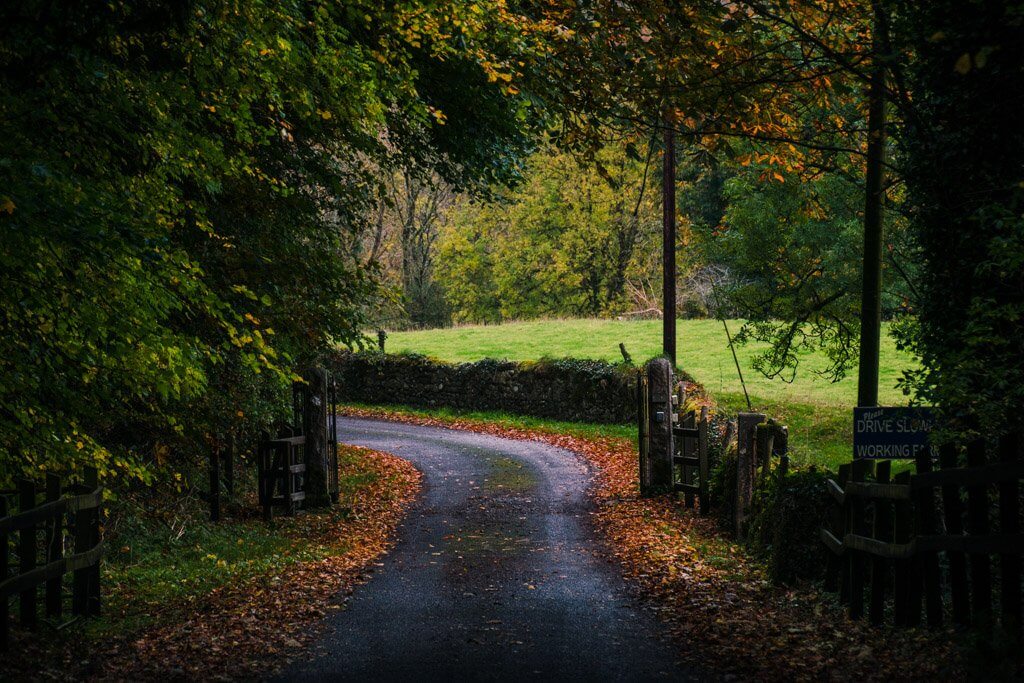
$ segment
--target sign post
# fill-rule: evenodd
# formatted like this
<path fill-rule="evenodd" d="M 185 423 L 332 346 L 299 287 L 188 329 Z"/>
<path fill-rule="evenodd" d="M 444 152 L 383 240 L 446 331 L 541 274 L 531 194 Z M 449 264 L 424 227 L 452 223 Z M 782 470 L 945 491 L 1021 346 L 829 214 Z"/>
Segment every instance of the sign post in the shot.
<path fill-rule="evenodd" d="M 934 423 L 933 410 L 925 407 L 854 407 L 854 459 L 914 459 L 922 452 L 931 448 L 929 437 Z"/>

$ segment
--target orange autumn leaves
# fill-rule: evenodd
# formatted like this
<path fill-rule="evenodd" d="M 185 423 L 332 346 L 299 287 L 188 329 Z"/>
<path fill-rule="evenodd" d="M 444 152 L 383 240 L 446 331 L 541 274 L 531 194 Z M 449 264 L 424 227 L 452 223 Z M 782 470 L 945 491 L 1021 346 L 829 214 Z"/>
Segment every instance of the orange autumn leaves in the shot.
<path fill-rule="evenodd" d="M 390 454 L 343 445 L 359 457 L 342 460 L 340 476 L 358 478 L 362 483 L 340 501 L 341 518 L 329 513 L 307 514 L 280 521 L 297 540 L 330 548 L 329 556 L 322 560 L 298 563 L 236 585 L 226 585 L 183 607 L 179 617 L 134 637 L 115 641 L 99 654 L 99 675 L 118 680 L 144 680 L 159 674 L 187 679 L 260 678 L 267 676 L 312 642 L 325 615 L 339 608 L 336 600 L 339 593 L 349 594 L 364 578 L 371 563 L 389 550 L 397 525 L 420 489 L 421 475 L 409 462 Z"/>
<path fill-rule="evenodd" d="M 590 494 L 596 506 L 590 517 L 601 538 L 603 554 L 618 563 L 620 570 L 680 645 L 680 658 L 723 674 L 758 680 L 869 679 L 902 678 L 908 670 L 926 679 L 957 677 L 963 666 L 950 631 L 884 631 L 849 621 L 835 601 L 812 585 L 793 588 L 770 585 L 759 565 L 742 548 L 722 535 L 711 518 L 701 517 L 670 496 L 640 499 L 635 445 L 622 438 L 586 438 L 466 418 L 430 417 L 381 408 L 346 408 L 348 415 L 459 429 L 511 438 L 538 441 L 570 450 L 583 458 L 595 472 Z"/>

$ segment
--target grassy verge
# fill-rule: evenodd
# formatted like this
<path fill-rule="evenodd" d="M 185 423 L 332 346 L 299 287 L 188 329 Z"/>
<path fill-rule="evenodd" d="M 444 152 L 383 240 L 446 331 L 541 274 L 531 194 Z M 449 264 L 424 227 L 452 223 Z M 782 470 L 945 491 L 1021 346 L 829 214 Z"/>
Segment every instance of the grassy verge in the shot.
<path fill-rule="evenodd" d="M 103 617 L 86 623 L 89 637 L 126 634 L 177 618 L 196 600 L 225 585 L 240 583 L 259 575 L 283 571 L 295 563 L 316 561 L 346 552 L 346 547 L 309 533 L 311 516 L 317 518 L 316 525 L 338 526 L 346 523 L 351 509 L 344 505 L 298 517 L 278 517 L 268 525 L 257 515 L 257 504 L 254 496 L 247 496 L 229 507 L 227 518 L 217 524 L 208 521 L 206 508 L 198 498 L 190 498 L 171 512 L 146 514 L 138 508 L 123 522 L 103 565 L 106 607 Z M 339 448 L 340 500 L 353 500 L 378 482 L 379 475 L 363 466 L 365 456 L 354 448 L 343 446 Z"/>
<path fill-rule="evenodd" d="M 852 458 L 852 418 L 850 409 L 835 406 L 773 400 L 761 402 L 754 408 L 788 426 L 790 435 L 789 443 L 791 459 L 795 464 L 801 466 L 813 464 L 834 470 L 841 464 L 850 462 Z M 723 413 L 731 415 L 748 410 L 742 394 L 724 393 L 712 395 Z"/>

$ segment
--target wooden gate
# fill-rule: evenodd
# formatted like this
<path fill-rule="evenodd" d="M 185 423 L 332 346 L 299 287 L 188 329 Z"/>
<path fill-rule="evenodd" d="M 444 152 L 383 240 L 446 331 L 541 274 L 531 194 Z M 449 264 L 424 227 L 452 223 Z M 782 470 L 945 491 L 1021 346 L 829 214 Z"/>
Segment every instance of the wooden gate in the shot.
<path fill-rule="evenodd" d="M 329 421 L 328 430 L 329 437 L 328 442 L 328 452 L 327 485 L 331 503 L 338 503 L 340 494 L 338 475 L 338 398 L 337 382 L 334 377 L 330 377 L 328 385 L 330 389 L 328 417 Z"/>
<path fill-rule="evenodd" d="M 327 377 L 324 393 L 311 395 L 306 383 L 296 383 L 293 387 L 292 406 L 293 412 L 292 425 L 281 430 L 277 438 L 261 440 L 257 450 L 259 499 L 265 520 L 272 519 L 274 506 L 282 508 L 286 514 L 294 514 L 306 498 L 305 484 L 309 467 L 307 457 L 319 457 L 307 450 L 307 445 L 312 450 L 317 442 L 326 448 L 323 466 L 327 494 L 331 503 L 337 503 L 340 495 L 338 476 L 338 417 L 337 384 L 335 378 Z M 311 446 L 309 437 L 304 431 L 304 427 L 318 430 L 326 428 L 326 444 L 322 437 Z M 327 425 L 322 423 L 326 411 Z"/>
<path fill-rule="evenodd" d="M 700 410 L 699 419 L 696 412 L 692 411 L 680 416 L 677 424 L 673 426 L 673 445 L 674 451 L 673 486 L 675 491 L 683 493 L 686 507 L 693 508 L 695 503 L 695 496 L 699 497 L 699 510 L 702 515 L 709 514 L 709 478 L 710 468 L 708 450 L 709 427 L 708 408 L 704 406 Z"/>

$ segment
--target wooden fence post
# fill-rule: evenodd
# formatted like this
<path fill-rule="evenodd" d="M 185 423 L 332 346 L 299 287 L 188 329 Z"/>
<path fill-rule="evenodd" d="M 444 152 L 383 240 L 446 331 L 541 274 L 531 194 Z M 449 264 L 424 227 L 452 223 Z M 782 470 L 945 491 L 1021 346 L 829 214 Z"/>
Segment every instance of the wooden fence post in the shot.
<path fill-rule="evenodd" d="M 756 426 L 754 430 L 754 456 L 755 490 L 766 483 L 771 461 L 771 451 L 773 447 L 772 429 L 770 424 L 763 423 Z"/>
<path fill-rule="evenodd" d="M 909 623 L 910 601 L 909 591 L 912 580 L 912 560 L 898 560 L 893 563 L 895 568 L 894 589 L 894 625 L 899 626 L 905 626 Z M 911 533 L 911 512 L 909 500 L 899 500 L 895 506 L 894 542 L 898 544 L 904 544 L 909 542 Z M 904 471 L 895 476 L 895 483 L 902 485 L 910 485 L 910 471 Z"/>
<path fill-rule="evenodd" d="M 942 591 L 938 552 L 928 552 L 921 555 L 919 562 L 923 569 L 923 582 L 928 626 L 939 626 L 943 619 Z M 917 535 L 932 535 L 936 533 L 936 523 L 935 490 L 929 487 L 920 490 L 917 494 L 915 502 L 917 510 Z M 921 474 L 931 472 L 933 468 L 931 448 L 926 448 L 919 452 L 915 459 L 917 472 Z"/>
<path fill-rule="evenodd" d="M 34 525 L 20 530 L 19 535 L 19 573 L 26 573 L 36 567 L 36 529 Z M 37 590 L 34 586 L 20 592 L 20 622 L 23 627 L 32 627 L 36 625 L 37 619 Z M 36 488 L 34 483 L 28 480 L 21 480 L 18 487 L 19 491 L 19 513 L 33 509 L 36 505 Z"/>
<path fill-rule="evenodd" d="M 328 447 L 330 441 L 328 430 L 328 392 L 329 378 L 325 370 L 318 368 L 308 368 L 303 375 L 306 382 L 303 397 L 301 429 L 306 438 L 303 453 L 306 466 L 303 489 L 306 495 L 304 507 L 321 507 L 330 505 L 329 474 L 330 462 Z"/>
<path fill-rule="evenodd" d="M 87 583 L 87 592 L 86 615 L 93 616 L 99 616 L 101 612 L 100 558 L 98 558 L 92 566 L 86 569 Z M 95 507 L 88 511 L 88 549 L 95 548 L 100 542 L 100 531 L 102 511 L 102 502 Z M 84 472 L 84 481 L 87 488 L 91 491 L 97 490 L 99 486 L 98 471 L 93 467 L 87 467 Z"/>
<path fill-rule="evenodd" d="M 329 445 L 328 463 L 329 467 L 329 487 L 330 500 L 332 504 L 338 504 L 340 497 L 338 451 L 338 403 L 337 380 L 333 373 L 330 377 Z"/>
<path fill-rule="evenodd" d="M 970 607 L 966 557 L 962 551 L 949 551 L 947 555 L 949 562 L 949 569 L 953 622 L 959 625 L 966 625 L 970 623 Z M 942 498 L 946 532 L 953 537 L 963 535 L 963 506 L 960 487 L 956 484 L 942 485 Z M 953 469 L 958 466 L 957 447 L 950 443 L 940 447 L 940 464 L 943 469 Z"/>
<path fill-rule="evenodd" d="M 848 565 L 844 557 L 830 552 L 827 557 L 825 585 L 827 590 L 838 592 L 840 602 L 845 604 L 848 600 L 849 596 Z M 849 503 L 849 498 L 844 496 L 842 504 L 837 503 L 831 507 L 830 529 L 837 537 L 841 543 L 845 532 L 846 520 L 848 516 L 847 507 Z M 839 466 L 836 483 L 844 491 L 849 480 L 851 465 L 847 463 Z"/>
<path fill-rule="evenodd" d="M 297 493 L 296 478 L 292 471 L 292 466 L 296 464 L 296 456 L 298 448 L 289 444 L 285 444 L 282 449 L 283 461 L 283 466 L 282 470 L 284 478 L 284 498 L 286 514 L 293 517 L 296 513 L 297 509 L 293 494 Z"/>
<path fill-rule="evenodd" d="M 701 515 L 708 515 L 710 512 L 709 489 L 710 468 L 708 448 L 709 426 L 708 407 L 702 405 L 698 425 L 698 447 L 699 469 L 699 511 Z"/>
<path fill-rule="evenodd" d="M 75 570 L 73 577 L 72 614 L 85 616 L 89 614 L 90 573 L 88 567 Z M 78 510 L 74 517 L 74 550 L 76 554 L 87 551 L 92 546 L 90 542 L 91 534 L 91 510 Z M 85 476 L 84 486 L 88 489 L 89 477 Z"/>
<path fill-rule="evenodd" d="M 9 622 L 10 617 L 9 602 L 7 596 L 0 596 L 0 652 L 8 649 L 10 627 Z M 8 537 L 6 533 L 0 533 L 0 583 L 8 578 L 9 558 Z M 0 520 L 7 516 L 7 498 L 0 494 Z"/>
<path fill-rule="evenodd" d="M 1001 616 L 1003 628 L 1012 632 L 1019 630 L 1021 623 L 1022 600 L 1021 591 L 1021 558 L 1018 554 L 1004 552 L 1000 556 L 1001 598 Z M 999 533 L 1004 536 L 1017 535 L 1020 531 L 1020 485 L 1017 479 L 1008 480 L 999 483 L 1000 517 L 1000 526 Z M 1011 463 L 1019 461 L 1021 453 L 1021 434 L 1016 433 L 1002 436 L 999 442 L 999 457 L 1002 462 Z"/>
<path fill-rule="evenodd" d="M 850 548 L 846 548 L 850 570 L 850 595 L 849 614 L 850 618 L 855 620 L 861 618 L 864 612 L 865 561 L 864 553 Z M 867 536 L 863 497 L 855 495 L 850 502 L 849 509 L 849 519 L 847 527 L 850 533 L 862 536 Z M 851 478 L 853 482 L 864 482 L 873 465 L 872 461 L 862 459 L 853 461 Z"/>
<path fill-rule="evenodd" d="M 973 553 L 968 556 L 971 572 L 972 610 L 975 623 L 987 624 L 991 619 L 991 595 L 992 591 L 990 558 L 987 554 Z M 970 535 L 979 537 L 987 535 L 989 531 L 988 515 L 989 509 L 988 492 L 984 485 L 967 487 L 967 505 L 968 519 L 967 530 Z M 967 463 L 969 467 L 982 467 L 986 461 L 984 442 L 980 439 L 967 444 Z"/>
<path fill-rule="evenodd" d="M 875 556 L 872 560 L 871 581 L 871 591 L 869 611 L 869 622 L 874 625 L 881 625 L 884 620 L 885 594 L 888 577 L 889 562 L 884 558 Z M 887 543 L 892 541 L 892 504 L 888 501 L 877 498 L 874 502 L 874 526 L 873 537 Z M 890 483 L 891 469 L 891 461 L 880 461 L 876 467 L 875 479 L 877 483 L 886 484 Z"/>
<path fill-rule="evenodd" d="M 52 518 L 47 524 L 47 533 L 46 544 L 47 552 L 46 557 L 47 563 L 58 561 L 63 555 L 63 523 L 65 514 L 61 514 Z M 62 610 L 62 576 L 46 581 L 45 593 L 46 615 L 53 617 L 60 617 Z M 49 472 L 46 476 L 46 502 L 55 502 L 61 498 L 61 478 Z"/>
<path fill-rule="evenodd" d="M 696 452 L 700 445 L 691 438 L 680 438 L 678 445 L 681 455 L 685 458 L 698 457 Z M 693 467 L 681 462 L 679 466 L 680 482 L 684 484 L 689 485 L 693 483 Z M 695 412 L 689 412 L 684 416 L 680 416 L 679 426 L 689 429 L 697 429 Z M 695 493 L 691 490 L 685 490 L 684 495 L 684 504 L 686 508 L 695 508 Z"/>
<path fill-rule="evenodd" d="M 735 500 L 735 533 L 738 538 L 742 538 L 744 534 L 744 524 L 752 501 L 755 469 L 754 434 L 756 426 L 765 420 L 765 415 L 758 413 L 748 413 L 740 412 L 737 418 L 737 468 Z"/>

